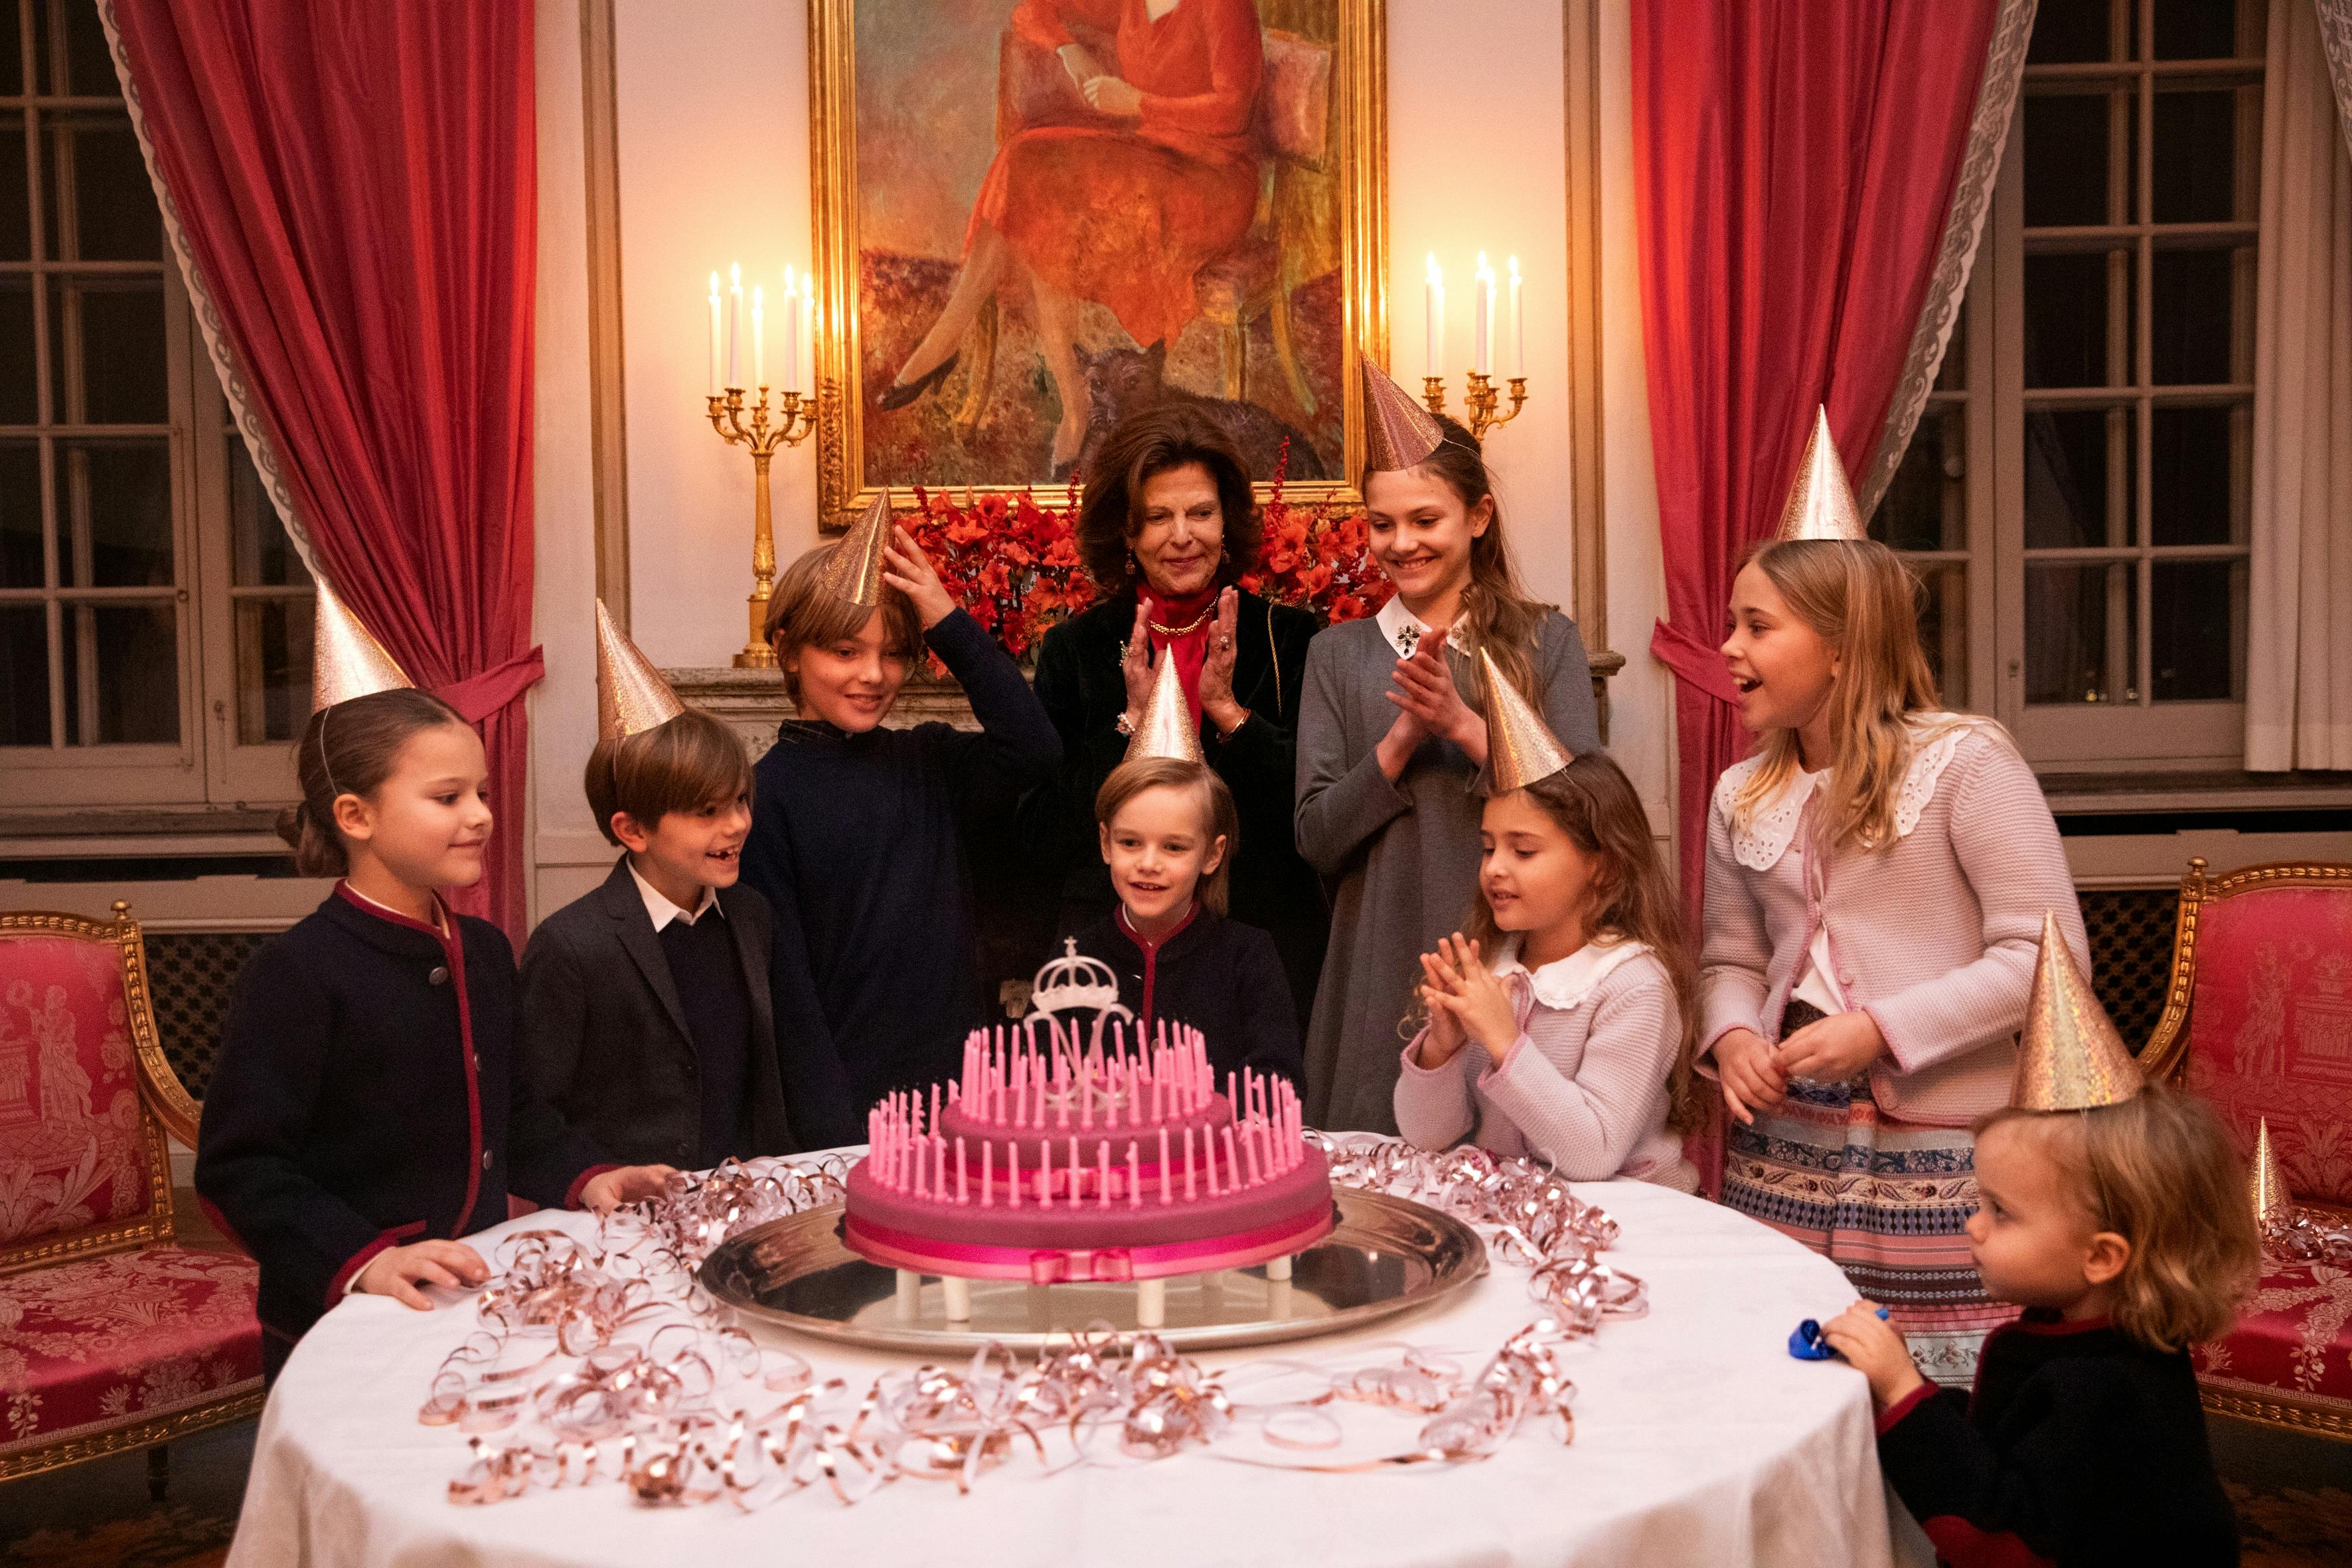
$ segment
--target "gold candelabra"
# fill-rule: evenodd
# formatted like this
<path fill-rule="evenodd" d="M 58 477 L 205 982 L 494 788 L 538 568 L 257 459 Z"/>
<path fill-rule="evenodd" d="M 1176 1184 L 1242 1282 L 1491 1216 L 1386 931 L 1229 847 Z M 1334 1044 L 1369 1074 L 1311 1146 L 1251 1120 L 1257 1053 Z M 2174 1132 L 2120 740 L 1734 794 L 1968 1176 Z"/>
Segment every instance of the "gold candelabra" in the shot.
<path fill-rule="evenodd" d="M 1509 423 L 1520 411 L 1527 401 L 1526 376 L 1507 377 L 1508 411 L 1497 412 L 1501 395 L 1490 375 L 1474 371 L 1467 373 L 1465 423 L 1475 438 L 1483 441 L 1489 430 Z M 1424 377 L 1424 403 L 1433 414 L 1444 415 L 1448 409 L 1444 377 L 1432 375 Z"/>
<path fill-rule="evenodd" d="M 754 587 L 748 599 L 749 636 L 746 647 L 733 657 L 732 665 L 740 668 L 774 668 L 777 660 L 765 637 L 765 622 L 776 575 L 770 475 L 771 459 L 778 446 L 795 447 L 815 430 L 818 420 L 817 399 L 791 390 L 780 393 L 775 419 L 771 419 L 768 386 L 759 386 L 757 401 L 747 407 L 743 388 L 732 387 L 708 396 L 708 413 L 714 428 L 729 445 L 746 447 L 754 462 L 755 500 L 753 558 Z"/>

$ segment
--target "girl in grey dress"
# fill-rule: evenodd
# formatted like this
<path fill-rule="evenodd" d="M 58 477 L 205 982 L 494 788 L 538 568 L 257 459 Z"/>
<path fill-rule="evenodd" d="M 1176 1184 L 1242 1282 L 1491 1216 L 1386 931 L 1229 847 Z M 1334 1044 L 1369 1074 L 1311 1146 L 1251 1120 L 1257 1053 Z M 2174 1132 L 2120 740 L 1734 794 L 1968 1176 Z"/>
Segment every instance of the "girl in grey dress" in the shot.
<path fill-rule="evenodd" d="M 1422 954 L 1461 924 L 1475 887 L 1486 738 L 1475 653 L 1483 646 L 1572 753 L 1601 749 L 1587 655 L 1573 622 L 1520 589 L 1478 444 L 1458 423 L 1431 415 L 1368 361 L 1363 363 L 1368 437 L 1363 478 L 1372 553 L 1399 591 L 1377 617 L 1330 626 L 1309 644 L 1298 733 L 1297 846 L 1334 890 L 1331 933 L 1306 1046 L 1307 1120 L 1323 1129 L 1397 1131 L 1391 1102 Z"/>

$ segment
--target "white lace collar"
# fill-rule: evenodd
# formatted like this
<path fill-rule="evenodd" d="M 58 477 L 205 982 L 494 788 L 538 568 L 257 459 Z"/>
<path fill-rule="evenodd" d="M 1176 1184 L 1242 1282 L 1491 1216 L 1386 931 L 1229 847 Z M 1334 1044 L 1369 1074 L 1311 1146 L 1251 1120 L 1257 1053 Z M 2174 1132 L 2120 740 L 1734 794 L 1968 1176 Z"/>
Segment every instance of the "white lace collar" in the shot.
<path fill-rule="evenodd" d="M 1529 972 L 1518 958 L 1522 938 L 1510 937 L 1498 956 L 1494 971 L 1497 976 L 1525 975 L 1537 1000 L 1556 1012 L 1578 1007 L 1610 973 L 1625 963 L 1650 952 L 1645 943 L 1626 940 L 1590 942 L 1570 954 Z"/>
<path fill-rule="evenodd" d="M 1762 762 L 1760 757 L 1748 757 L 1725 770 L 1716 786 L 1715 802 L 1729 824 L 1733 858 L 1749 869 L 1767 870 L 1775 865 L 1794 839 L 1804 805 L 1829 771 L 1793 774 L 1772 797 L 1757 805 L 1742 825 L 1732 809 L 1736 795 Z M 1914 745 L 1908 768 L 1896 795 L 1895 825 L 1898 840 L 1912 833 L 1961 739 L 1974 725 L 1968 715 L 1927 710 L 1912 716 Z"/>
<path fill-rule="evenodd" d="M 1410 657 L 1421 638 L 1431 627 L 1406 607 L 1401 595 L 1393 595 L 1377 614 L 1376 619 L 1385 639 L 1402 657 Z M 1454 650 L 1467 655 L 1471 651 L 1458 625 L 1449 629 L 1448 643 Z"/>

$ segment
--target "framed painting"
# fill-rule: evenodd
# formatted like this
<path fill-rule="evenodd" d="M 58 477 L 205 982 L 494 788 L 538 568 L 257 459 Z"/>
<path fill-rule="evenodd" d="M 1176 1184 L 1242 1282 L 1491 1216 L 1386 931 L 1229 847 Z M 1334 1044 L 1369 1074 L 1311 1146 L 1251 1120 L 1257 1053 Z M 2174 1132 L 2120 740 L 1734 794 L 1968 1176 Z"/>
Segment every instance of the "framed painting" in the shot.
<path fill-rule="evenodd" d="M 820 306 L 818 475 L 821 527 L 842 528 L 884 487 L 1040 491 L 1070 483 L 1120 416 L 1169 398 L 1199 402 L 1234 437 L 1262 486 L 1281 468 L 1286 493 L 1309 500 L 1347 490 L 1362 450 L 1355 355 L 1386 357 L 1385 0 L 812 0 L 810 12 L 815 261 Z"/>

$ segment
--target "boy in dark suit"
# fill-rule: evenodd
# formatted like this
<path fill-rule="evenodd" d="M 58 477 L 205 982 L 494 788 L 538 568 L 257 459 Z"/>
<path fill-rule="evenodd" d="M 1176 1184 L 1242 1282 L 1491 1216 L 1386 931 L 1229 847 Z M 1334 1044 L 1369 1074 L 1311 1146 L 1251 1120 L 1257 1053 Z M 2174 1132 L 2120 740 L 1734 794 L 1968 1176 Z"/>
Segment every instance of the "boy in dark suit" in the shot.
<path fill-rule="evenodd" d="M 626 849 L 603 886 L 547 918 L 532 935 L 522 961 L 520 1031 L 522 1060 L 536 1089 L 616 1158 L 706 1170 L 724 1160 L 790 1152 L 793 1146 L 781 1089 L 769 980 L 773 917 L 764 898 L 739 882 L 741 847 L 750 830 L 751 769 L 740 739 L 717 719 L 684 707 L 599 605 L 599 737 L 583 781 L 591 807 L 608 840 Z"/>

